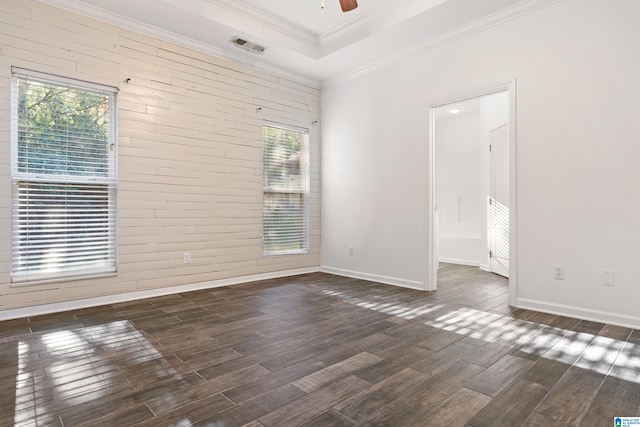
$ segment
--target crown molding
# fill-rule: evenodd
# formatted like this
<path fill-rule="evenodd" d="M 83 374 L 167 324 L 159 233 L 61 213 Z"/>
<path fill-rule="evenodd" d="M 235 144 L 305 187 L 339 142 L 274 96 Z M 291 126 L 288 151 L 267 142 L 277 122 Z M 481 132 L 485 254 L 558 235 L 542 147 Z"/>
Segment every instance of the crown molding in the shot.
<path fill-rule="evenodd" d="M 506 22 L 560 2 L 563 0 L 524 0 L 519 3 L 470 22 L 459 27 L 430 38 L 419 44 L 346 72 L 342 74 L 322 81 L 322 87 L 331 87 L 384 68 L 414 56 L 470 36 Z"/>
<path fill-rule="evenodd" d="M 249 66 L 265 73 L 284 78 L 317 89 L 321 88 L 319 80 L 261 61 L 256 58 L 233 53 L 206 43 L 151 25 L 89 5 L 77 0 L 38 0 L 43 3 L 107 23 L 151 37 L 187 48 L 219 58 Z"/>
<path fill-rule="evenodd" d="M 411 9 L 415 9 L 417 4 L 418 9 L 427 10 L 446 0 L 394 0 L 394 3 L 389 2 L 385 8 L 379 6 L 353 18 L 319 35 L 319 46 L 322 47 L 348 37 L 365 29 L 369 31 L 373 28 L 388 27 L 396 24 L 404 20 L 400 15 L 403 15 L 397 12 L 408 6 L 411 1 L 414 5 Z"/>

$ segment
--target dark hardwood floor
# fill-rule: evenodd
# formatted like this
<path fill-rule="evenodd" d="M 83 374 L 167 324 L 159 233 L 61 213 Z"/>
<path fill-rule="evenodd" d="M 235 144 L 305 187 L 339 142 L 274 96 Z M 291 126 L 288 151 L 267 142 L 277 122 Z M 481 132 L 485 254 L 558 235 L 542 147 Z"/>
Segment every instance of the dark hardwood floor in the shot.
<path fill-rule="evenodd" d="M 0 322 L 0 426 L 241 426 L 252 427 L 319 426 L 612 426 L 614 416 L 640 416 L 640 331 L 524 310 L 513 310 L 507 305 L 507 280 L 474 268 L 445 264 L 441 267 L 438 293 L 427 293 L 320 273 L 148 299 L 50 315 Z"/>

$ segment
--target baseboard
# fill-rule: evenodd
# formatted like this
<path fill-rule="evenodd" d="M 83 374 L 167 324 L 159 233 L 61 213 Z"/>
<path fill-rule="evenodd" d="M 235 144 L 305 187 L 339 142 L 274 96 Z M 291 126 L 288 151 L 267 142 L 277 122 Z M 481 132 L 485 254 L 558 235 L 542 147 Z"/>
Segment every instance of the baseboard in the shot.
<path fill-rule="evenodd" d="M 0 321 L 73 310 L 142 299 L 198 290 L 209 289 L 258 281 L 318 272 L 321 271 L 319 267 L 302 268 L 235 277 L 191 284 L 168 287 L 164 288 L 130 292 L 114 295 L 95 297 L 69 301 L 30 306 L 12 309 L 0 310 Z"/>
<path fill-rule="evenodd" d="M 480 262 L 472 260 L 459 259 L 455 258 L 451 258 L 439 257 L 439 262 L 456 264 L 461 265 L 480 267 Z"/>
<path fill-rule="evenodd" d="M 625 327 L 636 329 L 640 329 L 640 317 L 625 315 L 597 310 L 587 309 L 578 307 L 521 298 L 516 299 L 516 307 L 518 308 L 537 311 L 552 314 L 576 318 L 603 323 Z"/>
<path fill-rule="evenodd" d="M 331 274 L 348 277 L 371 281 L 408 288 L 416 290 L 424 290 L 424 283 L 422 282 L 408 280 L 404 279 L 373 274 L 326 266 L 321 266 L 319 271 Z"/>

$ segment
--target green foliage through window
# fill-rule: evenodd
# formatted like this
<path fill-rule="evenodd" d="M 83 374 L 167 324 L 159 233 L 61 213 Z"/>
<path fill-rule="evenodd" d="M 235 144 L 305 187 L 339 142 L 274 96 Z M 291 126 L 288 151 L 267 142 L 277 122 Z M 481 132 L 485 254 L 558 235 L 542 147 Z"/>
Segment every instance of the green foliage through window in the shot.
<path fill-rule="evenodd" d="M 308 138 L 307 132 L 275 125 L 263 125 L 263 132 L 264 151 L 263 156 L 263 246 L 265 255 L 308 252 L 308 234 L 307 230 L 308 212 L 308 172 L 307 168 Z"/>
<path fill-rule="evenodd" d="M 12 281 L 25 282 L 115 272 L 116 257 L 115 197 L 116 193 L 114 111 L 115 93 L 113 89 L 97 90 L 89 83 L 85 89 L 82 83 L 47 77 L 41 79 L 39 73 L 15 74 L 13 80 L 12 115 L 13 145 L 12 168 L 13 195 L 12 202 Z"/>

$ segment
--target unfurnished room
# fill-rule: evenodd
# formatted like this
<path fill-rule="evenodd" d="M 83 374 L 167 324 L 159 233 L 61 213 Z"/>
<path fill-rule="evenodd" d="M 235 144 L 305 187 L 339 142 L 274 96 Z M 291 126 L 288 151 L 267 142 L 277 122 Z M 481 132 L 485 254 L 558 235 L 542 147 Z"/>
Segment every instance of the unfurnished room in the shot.
<path fill-rule="evenodd" d="M 640 128 L 638 121 L 640 90 L 640 1 L 627 0 L 0 0 L 0 426 L 349 427 L 640 426 L 640 220 Z"/>

